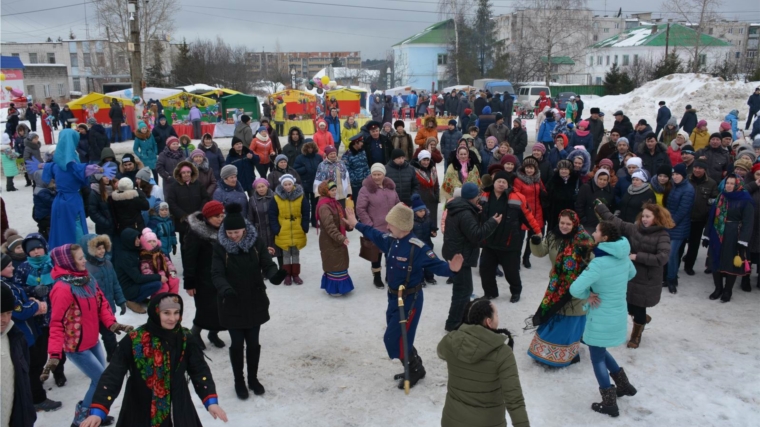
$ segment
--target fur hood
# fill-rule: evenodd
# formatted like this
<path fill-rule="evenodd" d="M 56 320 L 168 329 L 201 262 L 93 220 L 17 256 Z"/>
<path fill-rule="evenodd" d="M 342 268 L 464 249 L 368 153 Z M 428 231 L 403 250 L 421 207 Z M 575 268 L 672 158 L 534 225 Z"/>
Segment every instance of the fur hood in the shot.
<path fill-rule="evenodd" d="M 302 186 L 298 184 L 294 184 L 294 189 L 290 193 L 286 193 L 284 189 L 281 184 L 277 186 L 274 192 L 279 197 L 284 200 L 294 201 L 299 197 L 304 195 L 304 191 Z"/>
<path fill-rule="evenodd" d="M 210 242 L 214 242 L 218 241 L 218 234 L 219 230 L 214 228 L 208 224 L 200 211 L 198 211 L 186 217 L 188 224 L 192 232 L 199 236 L 205 241 Z"/>
<path fill-rule="evenodd" d="M 205 152 L 221 153 L 221 151 L 218 146 L 216 142 L 212 140 L 212 144 L 211 147 L 207 147 L 201 142 L 198 146 L 197 148 L 200 149 Z M 208 135 L 208 136 L 212 136 L 211 135 L 207 133 L 203 135 L 203 139 L 204 138 Z"/>
<path fill-rule="evenodd" d="M 309 155 L 308 151 L 307 153 L 307 148 L 311 148 L 313 152 L 310 154 L 317 155 L 319 151 L 318 147 L 316 143 L 310 140 L 310 141 L 304 143 L 301 148 L 301 153 L 304 155 Z"/>
<path fill-rule="evenodd" d="M 146 140 L 150 138 L 152 134 L 150 129 L 147 127 L 145 127 L 146 131 L 145 132 L 141 132 L 139 128 L 134 132 L 137 139 L 138 138 L 144 140 Z"/>
<path fill-rule="evenodd" d="M 30 139 L 27 134 L 27 137 L 25 137 L 24 142 L 25 147 L 29 148 L 36 151 L 40 150 L 41 146 L 41 141 L 40 143 L 39 138 L 37 143 L 34 143 L 32 139 Z"/>
<path fill-rule="evenodd" d="M 379 188 L 372 179 L 369 175 L 362 183 L 362 187 L 367 189 L 369 193 L 373 194 L 378 192 Z M 390 190 L 395 191 L 396 187 L 395 182 L 388 177 L 384 177 L 383 182 L 383 189 L 387 189 Z"/>
<path fill-rule="evenodd" d="M 107 260 L 111 260 L 112 243 L 108 235 L 99 235 L 90 233 L 85 235 L 80 238 L 79 243 L 82 248 L 84 248 L 84 252 L 86 260 L 91 263 L 97 265 L 102 265 Z M 96 251 L 99 244 L 103 244 L 105 247 L 105 255 L 102 259 L 95 256 Z"/>
<path fill-rule="evenodd" d="M 287 140 L 287 143 L 296 147 L 300 145 L 304 144 L 304 135 L 302 131 L 299 127 L 295 126 L 294 126 L 289 129 Z M 299 134 L 299 138 L 298 143 L 296 143 L 291 139 L 291 135 L 293 131 L 295 131 Z"/>
<path fill-rule="evenodd" d="M 182 160 L 184 161 L 179 162 L 175 168 L 173 172 L 173 176 L 175 180 L 175 183 L 179 183 L 181 186 L 183 181 L 181 180 L 180 171 L 183 167 L 188 166 L 192 169 L 191 176 L 191 183 L 193 183 L 198 179 L 199 173 L 197 167 L 191 162 L 186 160 Z"/>
<path fill-rule="evenodd" d="M 580 171 L 581 175 L 585 175 L 589 172 L 591 165 L 591 157 L 589 153 L 585 150 L 573 150 L 568 154 L 567 159 L 572 163 L 575 158 L 579 156 L 583 157 L 583 165 Z"/>
<path fill-rule="evenodd" d="M 228 254 L 238 254 L 241 249 L 247 253 L 254 245 L 258 236 L 256 229 L 246 218 L 245 222 L 246 226 L 246 235 L 237 243 L 231 241 L 227 236 L 224 224 L 223 223 L 217 233 L 217 238 L 219 243 L 225 250 Z"/>
<path fill-rule="evenodd" d="M 209 170 L 209 162 L 207 157 L 206 159 L 205 155 L 200 165 L 196 165 L 196 166 L 199 170 L 204 171 L 204 172 Z"/>
<path fill-rule="evenodd" d="M 115 191 L 110 195 L 114 201 L 123 201 L 135 199 L 139 197 L 139 192 L 135 189 L 124 191 Z"/>
<path fill-rule="evenodd" d="M 435 117 L 433 116 L 426 116 L 424 120 L 424 127 L 427 128 L 428 126 L 428 124 L 433 123 L 437 128 L 437 121 Z"/>

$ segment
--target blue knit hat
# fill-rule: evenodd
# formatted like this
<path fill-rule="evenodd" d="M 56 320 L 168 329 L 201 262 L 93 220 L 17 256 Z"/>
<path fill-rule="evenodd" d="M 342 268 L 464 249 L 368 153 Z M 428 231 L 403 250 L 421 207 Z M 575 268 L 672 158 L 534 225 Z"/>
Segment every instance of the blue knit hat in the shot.
<path fill-rule="evenodd" d="M 463 185 L 461 192 L 461 197 L 466 200 L 470 200 L 476 197 L 480 194 L 480 190 L 476 184 L 469 182 Z"/>
<path fill-rule="evenodd" d="M 427 209 L 426 206 L 418 194 L 414 194 L 412 197 L 412 208 L 415 213 L 418 211 Z"/>

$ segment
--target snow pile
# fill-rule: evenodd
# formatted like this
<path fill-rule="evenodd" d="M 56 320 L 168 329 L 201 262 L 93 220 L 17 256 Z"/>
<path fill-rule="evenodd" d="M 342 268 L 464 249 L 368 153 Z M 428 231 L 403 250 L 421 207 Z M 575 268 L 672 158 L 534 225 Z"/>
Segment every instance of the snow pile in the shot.
<path fill-rule="evenodd" d="M 760 82 L 727 81 L 704 74 L 674 74 L 649 82 L 627 94 L 606 96 L 595 99 L 591 102 L 586 102 L 586 108 L 599 107 L 605 114 L 606 128 L 611 128 L 614 118 L 611 114 L 621 109 L 634 123 L 642 118 L 647 119 L 653 127 L 659 101 L 665 101 L 674 116 L 680 120 L 686 105 L 690 104 L 696 109 L 699 118 L 707 120 L 710 130 L 718 129 L 716 121 L 722 121 L 726 114 L 736 108 L 739 112 L 739 121 L 746 120 L 747 110 L 746 101 Z"/>

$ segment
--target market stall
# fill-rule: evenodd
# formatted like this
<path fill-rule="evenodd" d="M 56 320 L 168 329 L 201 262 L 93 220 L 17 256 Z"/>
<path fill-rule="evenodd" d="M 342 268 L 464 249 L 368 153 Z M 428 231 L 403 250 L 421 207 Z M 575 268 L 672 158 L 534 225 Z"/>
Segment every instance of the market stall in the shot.
<path fill-rule="evenodd" d="M 218 100 L 223 97 L 231 95 L 242 94 L 242 93 L 231 89 L 223 88 L 218 88 L 220 89 L 211 90 L 207 92 L 199 94 L 202 96 L 208 97 L 213 99 Z"/>
<path fill-rule="evenodd" d="M 307 92 L 291 89 L 282 91 L 271 94 L 271 99 L 275 99 L 279 96 L 282 96 L 286 106 L 288 116 L 308 116 L 311 118 L 315 116 L 316 112 L 317 97 Z"/>
<path fill-rule="evenodd" d="M 202 96 L 182 92 L 160 100 L 164 106 L 164 114 L 171 125 L 177 122 L 188 122 L 189 111 L 192 103 L 198 106 L 201 112 L 203 122 L 212 123 L 217 123 L 218 105 L 216 100 Z"/>
<path fill-rule="evenodd" d="M 187 135 L 192 139 L 193 135 L 193 128 L 192 124 L 178 123 L 171 124 L 176 132 L 178 136 Z M 209 133 L 209 134 L 214 136 L 216 123 L 201 122 L 201 134 Z"/>
<path fill-rule="evenodd" d="M 314 120 L 310 119 L 305 119 L 301 120 L 286 120 L 284 128 L 287 133 L 291 127 L 295 126 L 300 128 L 302 132 L 306 135 L 313 135 L 316 131 Z"/>
<path fill-rule="evenodd" d="M 356 115 L 360 114 L 362 106 L 366 104 L 367 91 L 350 88 L 339 88 L 339 89 L 328 91 L 325 96 L 325 99 L 330 99 L 334 96 L 339 106 L 339 114 L 341 118 L 345 118 L 352 114 Z"/>
<path fill-rule="evenodd" d="M 221 97 L 221 105 L 223 118 L 227 120 L 232 120 L 233 123 L 238 121 L 238 117 L 243 114 L 248 115 L 251 119 L 258 120 L 261 116 L 259 99 L 255 96 L 238 93 L 232 95 Z"/>
<path fill-rule="evenodd" d="M 93 92 L 83 97 L 73 100 L 67 103 L 78 123 L 85 123 L 89 118 L 93 117 L 98 123 L 103 124 L 108 133 L 110 130 L 111 120 L 109 116 L 112 98 L 113 97 L 99 93 Z M 122 126 L 128 128 L 120 130 L 124 135 L 128 135 L 126 139 L 132 139 L 132 129 L 134 129 L 135 119 L 134 104 L 129 100 L 117 98 L 122 107 L 123 113 L 125 118 L 125 122 Z"/>

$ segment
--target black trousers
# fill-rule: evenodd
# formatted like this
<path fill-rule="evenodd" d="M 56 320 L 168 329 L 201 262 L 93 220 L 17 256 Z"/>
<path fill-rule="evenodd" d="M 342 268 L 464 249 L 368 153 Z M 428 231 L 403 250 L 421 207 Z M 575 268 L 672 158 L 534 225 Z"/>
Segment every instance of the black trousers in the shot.
<path fill-rule="evenodd" d="M 448 317 L 445 326 L 446 330 L 455 330 L 462 322 L 465 307 L 470 300 L 473 291 L 472 268 L 468 266 L 462 266 L 459 272 L 452 276 L 453 282 L 451 303 Z"/>
<path fill-rule="evenodd" d="M 44 402 L 47 398 L 43 384 L 40 380 L 40 376 L 48 359 L 48 349 L 49 327 L 43 327 L 41 333 L 37 338 L 34 345 L 29 348 L 30 356 L 30 361 L 29 374 L 32 392 L 33 404 L 38 404 Z M 65 353 L 64 354 L 59 364 L 53 373 L 54 376 L 64 374 Z"/>
<path fill-rule="evenodd" d="M 532 230 L 528 230 L 526 233 L 525 239 L 525 247 L 523 255 L 523 258 L 529 258 L 531 255 L 530 238 L 535 234 Z"/>
<path fill-rule="evenodd" d="M 633 319 L 636 324 L 643 325 L 646 323 L 646 307 L 641 307 L 628 303 L 628 313 L 633 316 Z"/>
<path fill-rule="evenodd" d="M 752 124 L 753 119 L 755 118 L 755 114 L 758 112 L 750 109 L 749 113 L 745 127 L 745 130 L 749 130 Z"/>
<path fill-rule="evenodd" d="M 706 221 L 692 221 L 691 226 L 690 233 L 686 243 L 681 246 L 679 257 L 681 257 L 684 251 L 684 247 L 688 244 L 688 249 L 684 258 L 684 268 L 693 269 L 698 253 L 701 242 L 704 229 L 706 225 Z"/>
<path fill-rule="evenodd" d="M 521 255 L 521 251 L 503 251 L 487 248 L 483 248 L 480 264 L 480 272 L 483 290 L 486 297 L 494 298 L 499 296 L 499 292 L 496 279 L 496 270 L 498 265 L 501 265 L 512 295 L 520 295 L 522 290 L 521 280 L 519 270 Z"/>
<path fill-rule="evenodd" d="M 314 192 L 309 192 L 304 189 L 305 199 L 307 196 L 310 204 L 310 222 L 313 227 L 316 227 L 316 212 L 317 198 Z"/>
<path fill-rule="evenodd" d="M 241 350 L 245 347 L 254 348 L 259 345 L 259 339 L 260 325 L 252 328 L 244 329 L 230 329 L 229 332 L 231 339 L 231 349 L 236 349 Z"/>
<path fill-rule="evenodd" d="M 255 167 L 260 177 L 266 179 L 270 168 L 270 164 L 269 163 L 265 164 L 260 163 L 255 165 Z"/>

